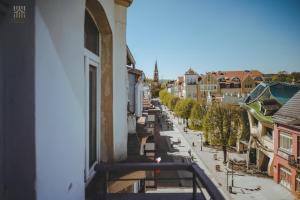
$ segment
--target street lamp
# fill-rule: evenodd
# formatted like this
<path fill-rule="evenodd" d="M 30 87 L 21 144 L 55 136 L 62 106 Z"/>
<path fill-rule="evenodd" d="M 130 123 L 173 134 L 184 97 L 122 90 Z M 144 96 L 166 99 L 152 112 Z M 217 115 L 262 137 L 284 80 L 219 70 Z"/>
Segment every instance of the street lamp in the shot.
<path fill-rule="evenodd" d="M 200 136 L 200 149 L 202 152 L 202 142 L 203 144 L 202 139 L 202 133 Z"/>

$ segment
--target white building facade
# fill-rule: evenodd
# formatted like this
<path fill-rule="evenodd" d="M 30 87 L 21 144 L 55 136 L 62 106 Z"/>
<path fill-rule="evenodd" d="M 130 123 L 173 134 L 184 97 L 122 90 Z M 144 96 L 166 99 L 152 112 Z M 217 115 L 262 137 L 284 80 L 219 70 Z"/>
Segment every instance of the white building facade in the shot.
<path fill-rule="evenodd" d="M 46 0 L 38 0 L 25 2 L 26 17 L 22 23 L 12 23 L 13 19 L 9 8 L 15 5 L 8 1 L 8 6 L 3 4 L 5 12 L 0 28 L 1 44 L 0 51 L 1 81 L 0 85 L 7 93 L 0 92 L 1 105 L 6 105 L 0 117 L 4 119 L 0 124 L 0 145 L 5 155 L 0 153 L 1 164 L 0 181 L 0 186 L 5 185 L 6 192 L 0 191 L 0 198 L 5 200 L 24 199 L 51 200 L 49 199 L 80 200 L 85 199 L 85 189 L 95 174 L 94 167 L 97 162 L 114 162 L 126 159 L 127 153 L 127 101 L 126 78 L 127 74 L 126 63 L 126 23 L 127 7 L 131 4 L 131 0 L 78 0 L 74 1 Z M 18 78 L 14 79 L 14 74 L 18 74 Z"/>

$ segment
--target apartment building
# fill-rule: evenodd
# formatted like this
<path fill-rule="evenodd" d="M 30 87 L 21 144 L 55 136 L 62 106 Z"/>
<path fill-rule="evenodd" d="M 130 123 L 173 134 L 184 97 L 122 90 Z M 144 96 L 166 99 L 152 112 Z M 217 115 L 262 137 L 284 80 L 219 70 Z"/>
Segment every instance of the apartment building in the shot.
<path fill-rule="evenodd" d="M 248 164 L 252 164 L 257 166 L 262 172 L 267 172 L 269 176 L 273 176 L 274 168 L 273 169 L 274 159 L 274 122 L 272 116 L 296 93 L 300 90 L 300 87 L 298 86 L 285 83 L 272 83 L 262 83 L 257 86 L 244 101 L 243 106 L 247 111 L 250 127 L 250 137 L 248 147 Z"/>
<path fill-rule="evenodd" d="M 257 85 L 263 81 L 262 73 L 256 70 L 246 70 L 244 71 L 227 71 L 209 72 L 201 76 L 201 80 L 199 81 L 198 90 L 198 100 L 208 99 L 206 97 L 219 99 L 222 101 L 224 95 L 227 96 L 243 97 L 250 93 Z"/>
<path fill-rule="evenodd" d="M 274 166 L 273 164 L 274 172 L 274 181 L 280 184 L 295 194 L 300 192 L 300 176 L 299 172 L 300 168 L 300 90 L 294 96 L 273 115 L 274 127 Z"/>
<path fill-rule="evenodd" d="M 115 162 L 127 159 L 127 105 L 128 97 L 126 87 L 127 70 L 126 65 L 126 20 L 127 8 L 133 0 L 79 0 L 75 1 L 45 0 L 29 1 L 1 1 L 1 22 L 0 26 L 1 50 L 0 96 L 1 106 L 0 144 L 1 148 L 0 159 L 0 199 L 30 199 L 45 200 L 49 199 L 80 200 L 85 199 L 85 189 L 93 179 L 96 173 L 94 167 L 98 162 Z M 13 8 L 20 8 L 21 15 L 16 18 L 13 14 Z"/>
<path fill-rule="evenodd" d="M 197 99 L 197 89 L 198 79 L 199 75 L 191 68 L 189 68 L 185 73 L 183 77 L 183 87 L 182 94 L 184 98 L 192 98 Z"/>

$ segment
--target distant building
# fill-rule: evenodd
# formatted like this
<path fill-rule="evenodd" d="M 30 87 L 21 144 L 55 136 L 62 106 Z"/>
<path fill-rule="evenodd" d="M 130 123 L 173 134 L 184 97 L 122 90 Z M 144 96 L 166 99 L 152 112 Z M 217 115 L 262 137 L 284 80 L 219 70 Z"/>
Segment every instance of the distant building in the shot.
<path fill-rule="evenodd" d="M 261 171 L 267 172 L 269 176 L 273 176 L 273 172 L 274 142 L 273 132 L 274 127 L 274 123 L 272 118 L 273 114 L 279 110 L 292 96 L 300 90 L 300 87 L 293 85 L 285 83 L 262 83 L 256 87 L 244 101 L 243 106 L 247 110 L 250 127 L 250 138 L 248 146 L 248 151 L 249 155 L 248 160 L 248 164 L 253 164 L 257 166 Z"/>
<path fill-rule="evenodd" d="M 155 65 L 154 73 L 153 82 L 157 85 L 161 84 L 160 83 L 159 80 L 159 76 L 157 64 L 157 62 L 156 60 Z"/>
<path fill-rule="evenodd" d="M 208 98 L 208 93 L 211 96 L 219 97 L 226 96 L 235 96 L 238 100 L 240 97 L 244 97 L 252 91 L 257 85 L 263 81 L 262 73 L 256 70 L 247 70 L 243 71 L 229 71 L 209 72 L 199 78 L 198 91 L 197 96 L 198 100 L 204 100 Z"/>
<path fill-rule="evenodd" d="M 283 107 L 273 115 L 273 119 L 275 123 L 274 130 L 274 181 L 281 184 L 293 193 L 300 192 L 300 172 L 299 174 L 300 166 L 300 91 L 298 91 Z"/>
<path fill-rule="evenodd" d="M 198 78 L 199 76 L 193 69 L 189 68 L 185 73 L 183 79 L 183 89 L 182 94 L 184 98 L 192 98 L 196 99 L 197 97 L 197 90 Z"/>
<path fill-rule="evenodd" d="M 183 97 L 183 83 L 184 79 L 183 76 L 178 76 L 176 81 L 175 82 L 175 95 L 181 98 Z"/>
<path fill-rule="evenodd" d="M 166 87 L 168 92 L 169 93 L 173 95 L 175 95 L 175 87 L 176 89 L 175 84 L 175 80 L 171 80 L 173 81 L 169 81 L 166 83 Z"/>

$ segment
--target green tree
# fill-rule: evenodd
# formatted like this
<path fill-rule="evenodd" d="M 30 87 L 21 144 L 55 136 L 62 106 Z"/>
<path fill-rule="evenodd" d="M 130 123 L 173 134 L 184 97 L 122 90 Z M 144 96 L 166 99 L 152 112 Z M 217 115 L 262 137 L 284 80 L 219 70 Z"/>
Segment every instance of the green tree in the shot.
<path fill-rule="evenodd" d="M 208 140 L 210 144 L 215 145 L 219 145 L 222 147 L 224 158 L 224 163 L 228 162 L 227 161 L 227 149 L 229 145 L 235 144 L 237 137 L 237 133 L 240 126 L 240 117 L 237 108 L 231 105 L 225 104 L 213 104 L 209 109 L 206 116 L 205 115 L 204 126 L 205 136 Z"/>
<path fill-rule="evenodd" d="M 193 106 L 196 102 L 196 101 L 190 98 L 186 98 L 188 99 L 185 99 L 182 101 L 181 110 L 182 108 L 181 113 L 182 113 L 181 117 L 185 119 L 187 123 L 187 127 L 189 127 L 188 121 L 190 117 L 192 108 Z"/>
<path fill-rule="evenodd" d="M 175 96 L 172 95 L 169 99 L 168 102 L 168 106 L 171 111 L 174 111 L 175 107 L 177 103 L 180 99 L 179 97 Z"/>
<path fill-rule="evenodd" d="M 191 121 L 191 128 L 196 130 L 200 130 L 202 129 L 203 119 L 205 117 L 207 110 L 207 109 L 206 105 L 202 104 L 198 102 L 196 102 L 193 106 L 192 108 L 190 117 Z"/>
<path fill-rule="evenodd" d="M 183 116 L 183 100 L 180 99 L 175 106 L 175 113 L 179 118 L 183 118 L 184 114 Z"/>

